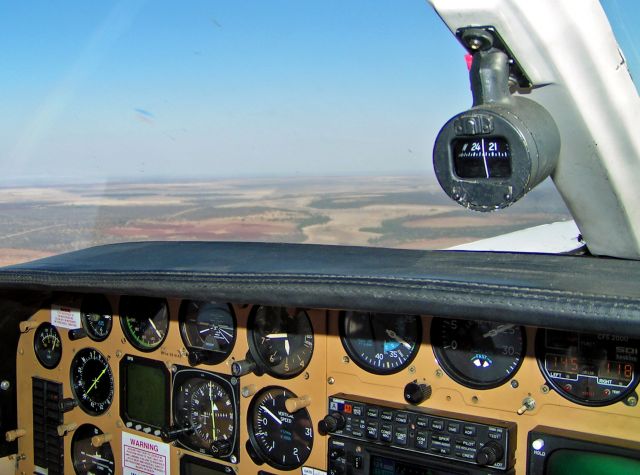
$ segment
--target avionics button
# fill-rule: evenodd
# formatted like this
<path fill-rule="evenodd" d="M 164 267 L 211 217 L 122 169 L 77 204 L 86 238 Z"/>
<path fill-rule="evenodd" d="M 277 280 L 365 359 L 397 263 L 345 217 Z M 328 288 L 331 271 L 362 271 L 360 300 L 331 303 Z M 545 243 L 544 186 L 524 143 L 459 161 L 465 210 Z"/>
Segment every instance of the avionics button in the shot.
<path fill-rule="evenodd" d="M 353 460 L 353 468 L 358 470 L 362 468 L 363 466 L 363 457 L 361 456 L 355 456 Z"/>
<path fill-rule="evenodd" d="M 380 428 L 380 440 L 384 442 L 391 442 L 393 438 L 393 432 L 391 424 L 382 424 Z"/>
<path fill-rule="evenodd" d="M 415 441 L 415 448 L 419 449 L 423 449 L 426 450 L 428 446 L 428 433 L 429 432 L 420 430 L 416 432 Z"/>
<path fill-rule="evenodd" d="M 457 434 L 460 432 L 460 424 L 455 422 L 449 422 L 447 426 L 448 433 Z"/>
<path fill-rule="evenodd" d="M 352 408 L 354 417 L 355 416 L 363 416 L 364 414 L 364 409 L 362 405 L 358 404 L 353 404 L 353 408 Z"/>
<path fill-rule="evenodd" d="M 463 439 L 457 439 L 456 441 L 456 445 L 461 447 L 474 448 L 476 447 L 476 442 L 475 440 Z"/>
<path fill-rule="evenodd" d="M 408 416 L 407 413 L 399 412 L 395 414 L 395 422 L 401 424 L 406 424 L 408 420 Z"/>
<path fill-rule="evenodd" d="M 503 429 L 498 427 L 489 427 L 488 432 L 488 437 L 494 440 L 502 440 L 503 434 Z"/>
<path fill-rule="evenodd" d="M 416 426 L 422 428 L 428 428 L 428 418 L 425 416 L 418 416 L 416 419 Z"/>
<path fill-rule="evenodd" d="M 431 428 L 434 430 L 444 430 L 444 421 L 439 419 L 433 419 L 431 422 Z"/>
<path fill-rule="evenodd" d="M 474 450 L 467 451 L 463 450 L 456 449 L 454 455 L 457 457 L 462 459 L 471 461 L 475 461 L 476 455 L 476 451 Z"/>
<path fill-rule="evenodd" d="M 471 437 L 475 437 L 476 435 L 476 427 L 474 426 L 466 425 L 465 427 L 464 425 L 463 434 L 466 436 Z"/>
<path fill-rule="evenodd" d="M 450 435 L 440 434 L 432 434 L 431 439 L 433 440 L 431 441 L 436 441 L 442 443 L 450 444 L 451 440 L 451 436 Z"/>
<path fill-rule="evenodd" d="M 394 434 L 394 443 L 401 446 L 406 446 L 407 444 L 407 435 L 408 429 L 405 427 L 397 427 Z"/>
<path fill-rule="evenodd" d="M 374 407 L 368 407 L 367 410 L 367 417 L 372 418 L 378 418 L 378 408 Z"/>
<path fill-rule="evenodd" d="M 451 448 L 449 444 L 446 444 L 438 442 L 432 441 L 432 443 L 430 447 L 430 451 L 437 454 L 446 455 L 450 455 L 451 453 Z"/>
<path fill-rule="evenodd" d="M 392 411 L 387 410 L 383 410 L 382 412 L 381 410 L 380 418 L 385 421 L 392 421 L 393 417 L 393 415 Z"/>
<path fill-rule="evenodd" d="M 377 440 L 378 436 L 378 423 L 376 422 L 369 422 L 366 428 L 367 438 L 375 440 Z"/>
<path fill-rule="evenodd" d="M 356 427 L 351 432 L 351 434 L 355 437 L 363 437 L 363 432 L 360 428 Z"/>

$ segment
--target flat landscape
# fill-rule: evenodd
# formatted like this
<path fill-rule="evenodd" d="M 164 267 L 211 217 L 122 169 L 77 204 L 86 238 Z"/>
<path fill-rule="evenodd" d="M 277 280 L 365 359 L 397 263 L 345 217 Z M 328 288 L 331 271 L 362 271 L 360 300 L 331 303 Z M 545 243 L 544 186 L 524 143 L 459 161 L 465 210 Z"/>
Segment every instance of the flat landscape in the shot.
<path fill-rule="evenodd" d="M 101 244 L 129 241 L 165 240 L 209 240 L 258 241 L 356 245 L 419 249 L 440 249 L 545 223 L 570 219 L 568 212 L 554 188 L 546 183 L 511 208 L 491 213 L 477 213 L 462 208 L 449 199 L 431 179 L 418 177 L 336 177 L 212 180 L 192 182 L 118 183 L 0 188 L 0 265 L 8 265 Z"/>

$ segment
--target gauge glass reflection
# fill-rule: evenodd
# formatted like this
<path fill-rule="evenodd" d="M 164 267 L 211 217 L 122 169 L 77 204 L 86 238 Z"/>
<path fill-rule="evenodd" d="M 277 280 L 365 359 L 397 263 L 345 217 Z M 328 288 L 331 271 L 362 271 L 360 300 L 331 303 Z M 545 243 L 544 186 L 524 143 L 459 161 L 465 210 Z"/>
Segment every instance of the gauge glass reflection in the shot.
<path fill-rule="evenodd" d="M 431 327 L 431 335 L 434 351 L 438 362 L 450 377 L 464 386 L 477 389 L 487 389 L 499 386 L 511 379 L 522 363 L 525 352 L 525 334 L 522 326 L 483 321 L 434 318 Z"/>
<path fill-rule="evenodd" d="M 415 315 L 400 315 L 363 312 L 346 312 L 341 317 L 341 339 L 346 352 L 357 365 L 374 374 L 390 374 L 398 372 L 408 366 L 417 354 L 421 340 L 422 328 L 420 317 Z"/>

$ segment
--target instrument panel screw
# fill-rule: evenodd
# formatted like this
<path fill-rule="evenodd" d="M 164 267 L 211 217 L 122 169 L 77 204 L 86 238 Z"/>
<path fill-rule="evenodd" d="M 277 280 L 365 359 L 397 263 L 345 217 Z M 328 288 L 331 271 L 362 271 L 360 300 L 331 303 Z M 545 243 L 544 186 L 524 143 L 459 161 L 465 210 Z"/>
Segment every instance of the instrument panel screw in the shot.
<path fill-rule="evenodd" d="M 624 404 L 630 407 L 635 407 L 638 403 L 638 398 L 636 394 L 634 393 L 624 400 Z"/>
<path fill-rule="evenodd" d="M 342 357 L 342 361 L 344 364 L 348 364 L 350 362 L 350 358 L 346 355 Z"/>
<path fill-rule="evenodd" d="M 473 50 L 475 50 L 479 49 L 482 45 L 482 41 L 478 38 L 471 38 L 468 43 L 470 48 Z"/>
<path fill-rule="evenodd" d="M 171 372 L 176 373 L 178 369 L 176 365 L 171 365 Z"/>
<path fill-rule="evenodd" d="M 512 388 L 514 388 L 515 389 L 519 387 L 519 382 L 515 379 L 513 379 L 510 383 Z"/>
<path fill-rule="evenodd" d="M 119 358 L 122 356 L 122 352 L 119 350 L 117 350 L 115 354 L 116 357 Z"/>
<path fill-rule="evenodd" d="M 230 458 L 230 462 L 235 464 L 236 462 L 237 464 L 237 459 L 235 455 L 232 455 Z"/>
<path fill-rule="evenodd" d="M 121 338 L 121 342 L 122 344 L 126 344 L 127 341 L 126 338 Z"/>
<path fill-rule="evenodd" d="M 549 393 L 550 389 L 546 384 L 543 384 L 540 388 L 541 393 L 545 394 Z"/>
<path fill-rule="evenodd" d="M 471 398 L 471 402 L 475 404 L 477 404 L 479 402 L 479 398 L 476 396 L 474 396 Z"/>
<path fill-rule="evenodd" d="M 327 381 L 329 385 L 333 385 L 335 383 L 335 379 L 333 377 L 329 377 Z"/>
<path fill-rule="evenodd" d="M 413 365 L 409 367 L 409 372 L 410 374 L 414 374 L 416 371 L 415 365 L 414 367 Z"/>
<path fill-rule="evenodd" d="M 305 372 L 303 376 L 305 380 L 308 380 L 310 378 L 310 374 L 307 372 Z"/>
<path fill-rule="evenodd" d="M 439 378 L 443 376 L 443 371 L 439 369 L 438 368 L 435 372 L 435 376 Z"/>
<path fill-rule="evenodd" d="M 10 389 L 11 385 L 9 381 L 7 380 L 3 380 L 0 384 L 0 389 L 3 389 L 1 390 L 6 391 Z"/>

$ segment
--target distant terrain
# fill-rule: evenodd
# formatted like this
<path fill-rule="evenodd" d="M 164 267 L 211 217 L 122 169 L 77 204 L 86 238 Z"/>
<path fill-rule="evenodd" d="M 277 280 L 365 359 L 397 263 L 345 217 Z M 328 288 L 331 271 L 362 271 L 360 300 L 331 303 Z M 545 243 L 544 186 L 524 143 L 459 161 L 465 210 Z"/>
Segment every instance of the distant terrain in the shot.
<path fill-rule="evenodd" d="M 421 249 L 443 248 L 549 222 L 570 219 L 569 214 L 553 186 L 545 185 L 509 209 L 491 213 L 479 213 L 465 210 L 450 200 L 438 186 L 424 177 L 324 177 L 318 178 L 254 179 L 215 180 L 196 182 L 118 183 L 80 185 L 0 188 L 0 265 L 7 265 L 101 244 L 129 241 L 164 240 L 219 240 L 341 244 Z"/>

